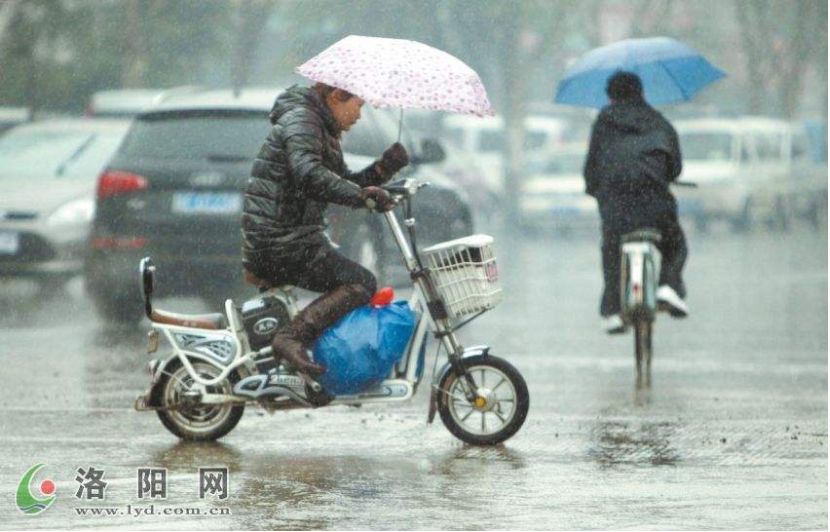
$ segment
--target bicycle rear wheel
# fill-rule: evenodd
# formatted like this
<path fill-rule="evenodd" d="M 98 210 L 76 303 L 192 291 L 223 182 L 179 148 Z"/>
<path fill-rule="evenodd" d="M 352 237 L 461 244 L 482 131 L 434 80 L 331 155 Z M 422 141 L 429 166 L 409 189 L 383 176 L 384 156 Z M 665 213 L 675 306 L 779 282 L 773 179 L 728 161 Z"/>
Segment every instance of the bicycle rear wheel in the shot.
<path fill-rule="evenodd" d="M 652 338 L 653 328 L 653 321 L 641 318 L 636 320 L 634 324 L 635 338 L 635 352 L 637 376 L 637 388 L 650 387 L 651 383 Z"/>

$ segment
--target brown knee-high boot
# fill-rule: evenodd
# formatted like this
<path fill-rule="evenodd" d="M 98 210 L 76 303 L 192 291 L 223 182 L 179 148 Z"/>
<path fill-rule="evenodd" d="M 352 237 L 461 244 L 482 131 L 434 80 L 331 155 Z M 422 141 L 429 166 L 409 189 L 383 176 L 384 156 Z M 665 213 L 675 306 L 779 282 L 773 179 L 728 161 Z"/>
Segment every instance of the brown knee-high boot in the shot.
<path fill-rule="evenodd" d="M 324 367 L 309 360 L 306 351 L 311 344 L 324 330 L 332 325 L 350 311 L 369 302 L 371 295 L 362 285 L 355 284 L 341 286 L 329 292 L 323 294 L 306 307 L 286 326 L 278 331 L 271 342 L 277 362 L 281 358 L 299 370 L 313 377 L 318 377 L 326 371 Z"/>

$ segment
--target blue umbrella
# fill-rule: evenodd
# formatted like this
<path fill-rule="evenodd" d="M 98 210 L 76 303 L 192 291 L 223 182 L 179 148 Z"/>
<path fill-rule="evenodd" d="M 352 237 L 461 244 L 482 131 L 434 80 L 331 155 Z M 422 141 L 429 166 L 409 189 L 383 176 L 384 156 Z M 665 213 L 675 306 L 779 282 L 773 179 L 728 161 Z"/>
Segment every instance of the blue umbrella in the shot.
<path fill-rule="evenodd" d="M 635 73 L 642 79 L 645 100 L 653 105 L 672 103 L 691 100 L 694 95 L 704 87 L 725 76 L 725 73 L 712 65 L 694 49 L 674 39 L 663 37 L 642 39 L 628 39 L 592 50 L 566 71 L 565 76 L 558 86 L 555 101 L 559 103 L 597 108 L 601 108 L 609 103 L 605 90 L 607 79 L 615 72 L 621 70 Z"/>

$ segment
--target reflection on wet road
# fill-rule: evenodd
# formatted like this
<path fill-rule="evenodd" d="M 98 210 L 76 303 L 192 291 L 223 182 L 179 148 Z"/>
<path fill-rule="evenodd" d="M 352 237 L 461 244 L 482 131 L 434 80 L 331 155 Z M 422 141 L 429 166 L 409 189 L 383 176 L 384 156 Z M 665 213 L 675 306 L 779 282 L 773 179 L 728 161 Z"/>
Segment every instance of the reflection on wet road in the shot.
<path fill-rule="evenodd" d="M 533 240 L 497 237 L 497 249 L 507 297 L 503 305 L 462 332 L 466 344 L 489 343 L 523 372 L 530 388 L 531 410 L 523 430 L 501 447 L 463 447 L 439 423 L 426 426 L 426 386 L 408 405 L 288 411 L 270 415 L 252 406 L 230 436 L 215 444 L 182 444 L 165 431 L 154 414 L 131 411 L 132 400 L 146 385 L 143 330 L 108 328 L 98 322 L 78 282 L 65 294 L 39 305 L 30 300 L 26 287 L 3 285 L 0 345 L 5 381 L 0 408 L 0 482 L 10 494 L 27 468 L 41 462 L 56 485 L 57 502 L 40 516 L 28 517 L 15 510 L 12 497 L 0 498 L 4 527 L 255 528 L 259 529 L 678 528 L 827 528 L 827 239 L 803 229 L 782 240 L 778 235 L 690 235 L 691 259 L 688 268 L 692 317 L 680 323 L 661 316 L 656 326 L 653 389 L 635 393 L 632 337 L 605 337 L 598 332 L 596 311 L 600 280 L 598 247 L 589 239 L 537 238 Z M 73 507 L 144 505 L 136 496 L 136 470 L 142 466 L 168 469 L 168 497 L 158 507 L 227 508 L 230 516 L 78 516 Z M 198 467 L 228 467 L 231 493 L 226 501 L 198 498 Z M 105 502 L 76 500 L 75 469 L 89 466 L 103 469 L 108 484 Z M 182 311 L 202 309 L 199 302 L 174 300 L 161 304 Z"/>

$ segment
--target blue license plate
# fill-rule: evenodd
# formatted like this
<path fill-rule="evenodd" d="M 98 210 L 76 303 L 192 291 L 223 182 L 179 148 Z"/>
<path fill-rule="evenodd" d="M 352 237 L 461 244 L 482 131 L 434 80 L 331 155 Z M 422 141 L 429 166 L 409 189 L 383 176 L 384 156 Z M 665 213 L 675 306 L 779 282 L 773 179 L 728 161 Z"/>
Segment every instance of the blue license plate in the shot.
<path fill-rule="evenodd" d="M 241 212 L 242 200 L 240 193 L 196 192 L 178 192 L 173 195 L 172 211 L 176 213 L 187 214 L 236 214 Z"/>

